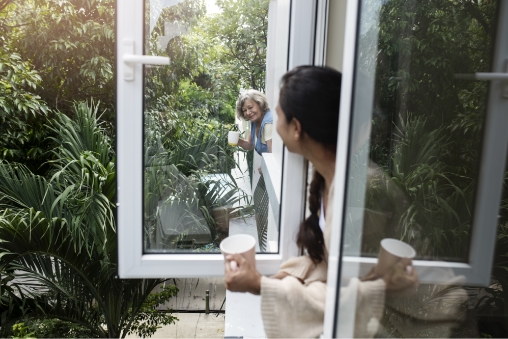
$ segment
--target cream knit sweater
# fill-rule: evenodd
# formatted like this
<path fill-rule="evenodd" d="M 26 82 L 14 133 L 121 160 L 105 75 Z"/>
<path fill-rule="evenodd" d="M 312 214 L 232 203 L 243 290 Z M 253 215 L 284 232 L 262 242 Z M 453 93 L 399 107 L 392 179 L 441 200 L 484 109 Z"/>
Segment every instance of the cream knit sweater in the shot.
<path fill-rule="evenodd" d="M 307 255 L 299 257 L 294 257 L 282 264 L 280 270 L 290 275 L 281 280 L 262 277 L 261 284 L 261 310 L 265 332 L 268 338 L 290 337 L 295 338 L 316 338 L 323 333 L 324 312 L 326 291 L 327 260 L 315 265 Z M 362 282 L 354 278 L 349 280 L 348 286 L 341 288 L 340 293 L 341 304 L 356 295 L 355 337 L 365 338 L 373 336 L 377 330 L 368 324 L 374 319 L 374 323 L 378 323 L 383 313 L 385 292 L 385 282 L 381 280 Z M 328 257 L 332 218 L 332 208 L 327 208 L 326 226 L 324 231 L 325 247 L 325 257 Z M 333 183 L 332 183 L 328 199 L 328 206 L 333 206 Z M 304 281 L 303 285 L 299 279 Z"/>

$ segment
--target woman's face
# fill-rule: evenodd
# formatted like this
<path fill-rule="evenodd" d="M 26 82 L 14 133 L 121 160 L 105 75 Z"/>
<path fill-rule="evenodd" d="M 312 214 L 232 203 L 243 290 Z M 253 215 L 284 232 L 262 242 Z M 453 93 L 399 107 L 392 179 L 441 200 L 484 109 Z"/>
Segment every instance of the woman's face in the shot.
<path fill-rule="evenodd" d="M 301 154 L 300 147 L 299 139 L 300 134 L 296 125 L 295 119 L 293 119 L 288 123 L 285 115 L 282 109 L 278 103 L 277 108 L 276 106 L 277 120 L 276 128 L 277 132 L 283 141 L 285 145 L 290 152 L 297 153 Z"/>
<path fill-rule="evenodd" d="M 254 101 L 250 99 L 246 99 L 243 104 L 242 109 L 243 114 L 246 119 L 252 121 L 252 122 L 261 123 L 263 118 L 263 113 L 261 110 L 259 105 Z"/>

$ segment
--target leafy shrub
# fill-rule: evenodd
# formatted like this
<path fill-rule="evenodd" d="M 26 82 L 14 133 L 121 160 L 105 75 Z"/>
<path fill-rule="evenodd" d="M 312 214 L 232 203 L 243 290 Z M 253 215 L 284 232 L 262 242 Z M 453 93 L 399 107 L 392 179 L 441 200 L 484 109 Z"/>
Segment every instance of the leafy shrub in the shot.
<path fill-rule="evenodd" d="M 36 94 L 41 84 L 41 77 L 28 62 L 22 60 L 19 54 L 13 52 L 5 46 L 0 52 L 0 158 L 25 163 L 35 169 L 39 167 L 48 157 L 45 157 L 48 132 L 43 126 L 43 122 L 50 110 L 40 96 Z M 0 40 L 5 40 L 1 36 Z"/>
<path fill-rule="evenodd" d="M 114 211 L 115 179 L 114 154 L 110 138 L 98 122 L 97 106 L 82 104 L 75 105 L 74 113 L 77 119 L 71 119 L 59 112 L 51 122 L 51 128 L 58 133 L 53 142 L 59 145 L 54 151 L 55 159 L 52 163 L 52 176 L 48 178 L 34 174 L 24 165 L 0 161 L 0 200 L 3 212 L 0 216 L 0 234 L 1 268 L 10 270 L 12 278 L 4 281 L 2 300 L 2 331 L 10 328 L 9 324 L 28 316 L 58 319 L 86 327 L 93 337 L 119 337 L 130 331 L 133 325 L 148 335 L 159 322 L 166 323 L 174 320 L 170 315 L 160 316 L 141 316 L 139 312 L 147 312 L 143 305 L 152 298 L 157 298 L 155 303 L 174 295 L 175 289 L 152 297 L 149 293 L 165 279 L 116 279 L 117 254 Z M 151 320 L 150 327 L 142 327 L 139 322 L 146 319 Z"/>
<path fill-rule="evenodd" d="M 83 326 L 77 324 L 56 319 L 28 319 L 23 322 L 17 323 L 12 326 L 11 336 L 14 338 L 93 338 L 94 336 L 90 330 Z"/>

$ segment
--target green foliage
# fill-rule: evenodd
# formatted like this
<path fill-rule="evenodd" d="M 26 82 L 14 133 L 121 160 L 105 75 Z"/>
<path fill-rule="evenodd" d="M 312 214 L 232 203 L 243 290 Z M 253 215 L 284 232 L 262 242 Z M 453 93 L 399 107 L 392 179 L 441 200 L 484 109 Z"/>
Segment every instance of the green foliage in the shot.
<path fill-rule="evenodd" d="M 252 88 L 264 90 L 267 31 L 268 0 L 217 1 L 217 5 L 222 9 L 221 13 L 205 16 L 203 2 L 199 0 L 187 0 L 182 3 L 163 10 L 157 24 L 150 36 L 148 51 L 156 55 L 169 55 L 172 65 L 165 67 L 154 67 L 147 69 L 147 77 L 145 97 L 147 108 L 165 111 L 185 112 L 226 123 L 233 123 L 235 102 L 240 88 Z M 189 33 L 171 39 L 168 43 L 166 50 L 159 50 L 158 41 L 163 35 L 165 23 L 187 26 Z"/>
<path fill-rule="evenodd" d="M 180 241 L 193 241 L 188 234 L 208 234 L 208 243 L 217 243 L 216 219 L 214 217 L 214 209 L 221 207 L 230 207 L 238 203 L 240 207 L 228 209 L 231 215 L 243 209 L 244 204 L 250 203 L 246 193 L 239 188 L 229 171 L 236 165 L 231 149 L 227 144 L 227 127 L 214 125 L 198 120 L 183 120 L 179 118 L 176 122 L 167 124 L 170 128 L 164 130 L 168 138 L 168 143 L 161 142 L 161 133 L 154 125 L 154 129 L 147 128 L 150 134 L 147 140 L 145 166 L 145 223 L 146 247 L 152 249 L 174 249 Z M 164 225 L 171 230 L 169 237 L 162 234 L 159 218 L 164 218 Z M 166 214 L 165 210 L 172 211 Z"/>
<path fill-rule="evenodd" d="M 24 338 L 34 338 L 35 336 L 35 332 L 29 330 L 31 330 L 31 329 L 23 323 L 16 323 L 18 324 L 14 324 L 12 328 L 13 332 L 13 339 Z"/>
<path fill-rule="evenodd" d="M 365 1 L 363 9 L 359 47 L 362 51 L 357 62 L 363 77 L 373 76 L 376 86 L 372 143 L 369 151 L 371 158 L 385 173 L 372 180 L 371 209 L 393 211 L 395 217 L 390 218 L 384 234 L 413 243 L 420 255 L 443 258 L 464 258 L 468 251 L 474 195 L 480 162 L 480 148 L 486 108 L 487 83 L 465 79 L 457 75 L 489 71 L 495 27 L 497 1 L 444 1 L 437 3 L 431 0 L 393 0 L 381 3 Z M 379 17 L 379 25 L 371 19 Z"/>
<path fill-rule="evenodd" d="M 21 164 L 0 163 L 0 202 L 3 213 L 0 217 L 0 262 L 3 276 L 4 272 L 10 273 L 13 278 L 2 286 L 3 331 L 11 323 L 23 316 L 54 318 L 80 325 L 88 329 L 93 337 L 123 337 L 132 327 L 141 328 L 139 322 L 143 319 L 149 319 L 152 325 L 171 319 L 155 315 L 139 316 L 145 302 L 154 288 L 165 280 L 158 279 L 135 279 L 125 280 L 116 278 L 116 266 L 117 254 L 113 198 L 115 185 L 114 158 L 111 141 L 98 123 L 97 106 L 78 104 L 73 111 L 77 119 L 72 120 L 61 113 L 56 113 L 56 118 L 51 121 L 51 128 L 58 132 L 58 137 L 54 141 L 59 145 L 55 151 L 56 160 L 51 163 L 54 173 L 49 179 L 34 174 Z M 9 301 L 10 297 L 17 294 L 21 300 Z M 159 297 L 159 301 L 174 294 L 166 293 Z M 150 327 L 143 329 L 144 333 L 151 333 Z"/>
<path fill-rule="evenodd" d="M 53 140 L 60 145 L 54 151 L 57 159 L 52 162 L 53 174 L 50 180 L 34 174 L 22 164 L 11 164 L 5 163 L 0 165 L 0 200 L 5 208 L 9 208 L 16 212 L 33 208 L 37 211 L 41 211 L 45 216 L 61 218 L 70 228 L 71 234 L 79 249 L 86 248 L 90 250 L 96 245 L 103 250 L 106 246 L 108 229 L 115 230 L 112 198 L 113 200 L 115 189 L 114 154 L 111 143 L 105 132 L 97 123 L 97 106 L 88 107 L 84 104 L 78 104 L 75 109 L 77 120 L 72 120 L 63 114 L 57 113 L 56 118 L 51 121 L 51 127 L 59 137 Z"/>
<path fill-rule="evenodd" d="M 173 323 L 175 318 L 156 311 L 156 307 L 176 294 L 176 289 L 167 289 L 157 294 L 149 294 L 162 280 L 116 280 L 115 167 L 115 157 L 111 124 L 114 120 L 114 0 L 0 0 L 0 24 L 3 33 L 0 50 L 0 150 L 4 161 L 0 161 L 0 240 L 2 283 L 0 308 L 3 334 L 17 321 L 24 321 L 15 326 L 15 336 L 62 336 L 117 337 L 132 333 L 143 336 L 151 336 L 159 325 Z M 234 103 L 240 87 L 264 88 L 267 1 L 241 2 L 234 4 L 246 14 L 246 5 L 257 14 L 241 20 L 241 28 L 228 16 L 235 10 L 222 3 L 222 18 L 206 18 L 203 0 L 187 0 L 164 10 L 147 40 L 146 53 L 171 56 L 172 64 L 168 67 L 146 67 L 146 185 L 154 189 L 146 197 L 146 206 L 175 204 L 184 213 L 175 215 L 175 225 L 187 225 L 176 240 L 184 238 L 189 229 L 197 226 L 210 234 L 210 242 L 204 250 L 212 249 L 217 238 L 215 208 L 233 205 L 246 198 L 228 173 L 235 165 L 231 148 L 227 147 L 226 132 L 234 122 Z M 191 34 L 173 39 L 161 52 L 157 46 L 157 39 L 163 34 L 165 21 L 191 26 Z M 157 212 L 147 208 L 148 228 L 157 218 Z M 231 53 L 231 39 L 239 39 L 240 54 Z M 100 102 L 103 113 L 99 115 L 99 104 L 74 103 L 85 100 Z M 149 239 L 156 233 L 156 227 L 146 232 Z M 228 27 L 221 27 L 224 17 Z M 220 43 L 214 38 L 220 32 Z M 237 210 L 230 207 L 228 214 Z"/>
<path fill-rule="evenodd" d="M 221 14 L 217 14 L 204 23 L 204 28 L 208 37 L 213 44 L 217 54 L 222 62 L 217 64 L 216 78 L 220 80 L 225 87 L 234 88 L 238 86 L 245 88 L 251 88 L 263 91 L 265 87 L 266 54 L 268 23 L 268 0 L 218 0 L 217 4 L 222 10 Z"/>
<path fill-rule="evenodd" d="M 354 241 L 362 241 L 362 252 L 368 255 L 376 255 L 379 250 L 379 240 L 385 237 L 397 238 L 411 244 L 416 250 L 419 256 L 446 258 L 453 260 L 464 260 L 468 250 L 472 212 L 471 208 L 474 195 L 474 179 L 459 177 L 442 161 L 442 155 L 451 144 L 444 127 L 428 131 L 427 118 L 410 115 L 401 124 L 393 138 L 393 152 L 387 166 L 390 170 L 369 163 L 368 186 L 366 200 L 366 211 L 363 235 L 354 233 L 354 227 L 348 236 Z M 356 190 L 363 194 L 365 188 L 361 187 Z M 469 184 L 459 186 L 456 182 Z"/>
<path fill-rule="evenodd" d="M 5 120 L 7 114 L 15 112 L 19 112 L 25 115 L 40 113 L 47 113 L 47 107 L 41 103 L 39 96 L 31 94 L 28 90 L 36 90 L 41 81 L 41 78 L 36 71 L 32 70 L 28 62 L 24 62 L 18 54 L 10 52 L 7 48 L 0 56 L 0 71 L 2 76 L 0 79 L 1 92 L 0 103 L 0 107 L 2 111 L 2 118 Z"/>
<path fill-rule="evenodd" d="M 427 117 L 427 131 L 443 128 L 447 129 L 455 142 L 449 145 L 441 156 L 441 160 L 455 173 L 472 178 L 476 177 L 479 158 L 479 146 L 484 117 L 487 83 L 457 78 L 456 74 L 467 74 L 490 71 L 490 65 L 493 42 L 496 5 L 496 1 L 443 1 L 438 4 L 429 0 L 422 0 L 417 2 L 406 0 L 394 0 L 382 4 L 380 11 L 379 39 L 363 39 L 362 49 L 377 51 L 373 54 L 365 53 L 365 55 L 376 55 L 376 59 L 362 58 L 360 68 L 367 70 L 376 62 L 376 82 L 380 91 L 377 95 L 379 99 L 379 107 L 388 120 L 399 126 L 409 112 L 416 116 Z M 372 30 L 364 33 L 365 37 L 372 36 L 376 33 Z M 382 163 L 385 159 L 373 159 Z M 391 123 L 384 128 L 392 128 Z M 390 148 L 384 145 L 384 149 Z"/>
<path fill-rule="evenodd" d="M 98 106 L 81 103 L 75 105 L 75 120 L 63 114 L 59 114 L 50 123 L 50 128 L 58 137 L 54 138 L 55 144 L 59 145 L 54 152 L 56 158 L 52 163 L 55 171 L 51 179 L 52 184 L 61 192 L 61 196 L 56 203 L 62 206 L 64 202 L 69 210 L 64 217 L 71 228 L 72 238 L 79 244 L 84 243 L 87 248 L 106 248 L 108 239 L 103 235 L 108 232 L 107 228 L 115 229 L 113 201 L 116 189 L 115 172 L 115 161 L 112 140 L 98 122 L 99 118 L 97 114 Z M 88 225 L 84 230 L 81 225 L 85 223 Z"/>
<path fill-rule="evenodd" d="M 28 62 L 22 60 L 19 54 L 13 52 L 8 48 L 4 47 L 0 52 L 0 159 L 7 159 L 13 161 L 20 161 L 31 164 L 34 159 L 38 159 L 45 151 L 44 146 L 48 144 L 44 140 L 47 134 L 40 121 L 48 114 L 48 107 L 36 93 L 41 83 L 41 78 Z"/>
<path fill-rule="evenodd" d="M 42 79 L 43 87 L 38 88 L 37 93 L 50 107 L 71 114 L 73 101 L 83 101 L 93 98 L 102 102 L 107 111 L 106 118 L 112 121 L 114 106 L 114 82 L 113 73 L 114 51 L 114 0 L 84 0 L 80 1 L 34 0 L 25 1 L 13 0 L 14 6 L 8 20 L 10 27 L 6 43 L 25 60 L 29 60 Z"/>
<path fill-rule="evenodd" d="M 48 168 L 46 163 L 53 155 L 47 151 L 53 147 L 50 137 L 53 132 L 45 127 L 46 120 L 52 117 L 52 111 L 58 110 L 72 116 L 73 112 L 73 102 L 77 100 L 100 100 L 106 111 L 102 118 L 112 123 L 114 119 L 113 111 L 115 106 L 113 69 L 114 57 L 114 1 L 108 0 L 58 1 L 54 0 L 3 0 L 0 5 L 0 12 L 2 31 L 0 57 L 0 158 L 25 164 L 34 172 L 44 174 Z"/>
<path fill-rule="evenodd" d="M 408 116 L 407 121 L 401 124 L 392 160 L 392 176 L 391 180 L 404 197 L 405 205 L 400 215 L 399 223 L 395 229 L 399 238 L 413 244 L 422 256 L 431 256 L 443 258 L 462 258 L 467 252 L 469 230 L 472 223 L 471 218 L 472 213 L 470 209 L 473 195 L 473 182 L 471 178 L 469 186 L 459 187 L 454 184 L 456 174 L 447 171 L 446 165 L 441 161 L 441 155 L 446 151 L 450 144 L 443 128 L 428 131 L 426 118 Z M 400 204 L 401 195 L 394 198 L 400 201 L 391 201 L 394 204 Z"/>
<path fill-rule="evenodd" d="M 113 123 L 114 95 L 113 62 L 114 52 L 114 2 L 110 0 L 82 0 L 78 1 L 36 0 L 25 1 L 8 0 L 7 5 L 2 2 L 1 13 L 5 18 L 5 32 L 1 55 L 5 55 L 10 63 L 15 60 L 19 66 L 16 78 L 25 83 L 24 91 L 18 95 L 22 100 L 16 104 L 17 113 L 10 108 L 1 113 L 3 121 L 8 121 L 0 140 L 0 148 L 3 158 L 27 164 L 31 170 L 43 174 L 47 168 L 44 164 L 53 154 L 44 151 L 52 147 L 50 140 L 46 137 L 55 131 L 44 129 L 44 119 L 34 113 L 58 110 L 72 117 L 73 113 L 72 106 L 74 101 L 99 100 L 106 111 L 101 118 Z M 267 1 L 239 1 L 232 4 L 222 3 L 223 12 L 211 18 L 205 16 L 205 6 L 203 0 L 187 0 L 177 5 L 163 9 L 147 41 L 147 53 L 170 56 L 172 61 L 170 67 L 146 67 L 145 107 L 159 111 L 196 116 L 229 124 L 234 123 L 234 104 L 240 87 L 264 88 L 264 64 L 266 49 Z M 191 33 L 172 39 L 164 51 L 158 48 L 158 40 L 164 33 L 164 22 L 188 26 Z M 0 94 L 0 104 L 3 98 L 7 98 L 2 105 L 9 108 L 14 106 L 8 101 L 15 96 Z M 26 114 L 28 109 L 32 113 L 30 120 L 17 118 Z M 251 11 L 257 15 L 248 15 Z"/>
<path fill-rule="evenodd" d="M 28 297 L 26 297 L 20 287 L 13 283 L 15 276 L 14 272 L 17 266 L 13 264 L 6 265 L 3 265 L 0 280 L 0 334 L 3 337 L 7 335 L 11 324 L 19 319 L 26 319 L 28 314 L 36 307 L 34 300 Z M 18 334 L 19 337 L 27 334 L 23 326 L 21 326 L 20 331 L 24 331 L 24 334 Z"/>
<path fill-rule="evenodd" d="M 233 128 L 235 100 L 241 87 L 264 89 L 268 1 L 222 1 L 216 2 L 223 12 L 205 16 L 203 0 L 187 0 L 179 4 L 163 9 L 147 41 L 147 50 L 154 55 L 169 55 L 172 64 L 166 67 L 151 67 L 146 70 L 145 118 L 145 246 L 149 249 L 163 249 L 172 250 L 190 242 L 193 250 L 216 247 L 218 238 L 216 214 L 217 208 L 227 208 L 231 216 L 243 207 L 231 208 L 238 203 L 249 203 L 245 193 L 240 190 L 229 173 L 236 165 L 231 148 L 227 146 L 227 131 Z M 159 43 L 164 37 L 166 25 L 173 27 L 186 27 L 186 33 L 170 39 L 165 50 L 160 48 Z M 197 240 L 197 234 L 209 240 Z M 160 219 L 164 219 L 164 233 Z"/>
<path fill-rule="evenodd" d="M 361 77 L 370 77 L 376 88 L 374 100 L 371 147 L 368 151 L 374 163 L 379 164 L 379 168 L 369 167 L 369 186 L 366 192 L 369 211 L 365 213 L 364 238 L 352 227 L 349 237 L 358 243 L 363 240 L 362 251 L 368 255 L 376 255 L 379 240 L 383 237 L 399 238 L 413 245 L 421 259 L 460 261 L 467 262 L 470 246 L 475 191 L 481 164 L 480 154 L 486 110 L 488 83 L 474 80 L 463 75 L 490 71 L 499 1 L 476 1 L 391 0 L 387 1 L 363 1 L 358 61 Z M 480 323 L 483 317 L 505 317 L 502 321 L 505 328 L 508 312 L 508 282 L 507 191 L 506 182 L 499 214 L 498 234 L 491 286 L 486 288 L 466 287 L 470 299 L 460 295 L 463 288 L 448 287 L 442 290 L 434 285 L 422 285 L 412 298 L 399 298 L 395 307 L 387 301 L 388 309 L 383 320 L 383 331 L 376 336 L 420 336 L 439 337 L 439 325 L 424 321 L 425 330 L 418 329 L 418 322 L 409 314 L 418 314 L 418 318 L 438 314 L 447 307 L 455 307 L 464 312 L 476 312 Z M 381 231 L 368 226 L 379 219 L 386 225 Z M 496 336 L 492 331 L 481 336 Z M 400 328 L 407 329 L 407 333 L 397 332 Z M 476 225 L 477 231 L 481 232 L 481 225 Z"/>
<path fill-rule="evenodd" d="M 77 324 L 56 319 L 28 319 L 24 321 L 13 325 L 11 334 L 13 338 L 90 338 L 94 337 L 92 332 L 87 328 Z"/>
<path fill-rule="evenodd" d="M 214 120 L 227 124 L 235 124 L 235 112 L 229 103 L 227 98 L 222 98 L 212 91 L 202 87 L 194 82 L 186 81 L 181 81 L 177 96 L 179 100 L 175 102 L 173 107 L 178 111 L 188 111 L 191 106 L 192 108 L 192 114 L 200 117 L 204 120 L 209 119 L 212 124 Z"/>
<path fill-rule="evenodd" d="M 186 36 L 176 36 L 169 41 L 166 47 L 160 48 L 158 40 L 163 36 L 165 23 L 174 24 L 193 30 L 200 18 L 202 18 L 205 12 L 204 2 L 201 0 L 186 0 L 181 3 L 162 10 L 154 28 L 151 33 L 149 25 L 151 18 L 148 16 L 153 16 L 152 9 L 146 10 L 145 19 L 147 25 L 146 32 L 150 32 L 146 37 L 147 42 L 146 53 L 156 55 L 166 55 L 170 57 L 171 65 L 163 67 L 153 67 L 145 69 L 146 76 L 145 99 L 145 103 L 146 107 L 152 108 L 155 101 L 171 92 L 171 102 L 180 100 L 177 94 L 181 81 L 190 80 L 199 75 L 202 64 L 199 53 L 201 45 L 186 43 Z M 174 107 L 171 103 L 169 107 Z"/>
<path fill-rule="evenodd" d="M 157 307 L 161 306 L 171 298 L 177 295 L 178 291 L 177 287 L 173 285 L 161 287 L 160 291 L 156 292 L 152 292 L 144 303 L 139 313 L 138 313 L 128 334 L 132 333 L 142 338 L 151 337 L 161 325 L 170 325 L 178 321 L 178 318 L 158 311 Z"/>

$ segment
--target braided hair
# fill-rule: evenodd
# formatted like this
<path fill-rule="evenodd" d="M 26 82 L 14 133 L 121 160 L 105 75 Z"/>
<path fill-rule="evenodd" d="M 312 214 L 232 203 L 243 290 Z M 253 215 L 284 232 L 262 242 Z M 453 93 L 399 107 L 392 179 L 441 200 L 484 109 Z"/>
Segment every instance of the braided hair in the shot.
<path fill-rule="evenodd" d="M 279 104 L 288 123 L 293 119 L 297 119 L 300 123 L 304 135 L 318 142 L 335 154 L 337 140 L 341 82 L 341 73 L 328 67 L 305 66 L 299 66 L 288 72 L 282 77 Z M 318 211 L 320 210 L 322 196 L 325 185 L 324 177 L 315 170 L 309 190 L 309 209 L 311 214 L 300 226 L 297 237 L 297 243 L 299 247 L 306 250 L 313 262 L 317 264 L 325 259 L 324 248 L 324 238 L 319 223 Z"/>
<path fill-rule="evenodd" d="M 324 240 L 323 233 L 320 227 L 319 222 L 318 211 L 320 210 L 322 193 L 324 188 L 324 177 L 318 172 L 314 170 L 313 178 L 309 190 L 308 204 L 311 215 L 301 223 L 297 236 L 297 245 L 301 248 L 305 248 L 311 259 L 316 263 L 321 262 L 324 258 Z"/>

